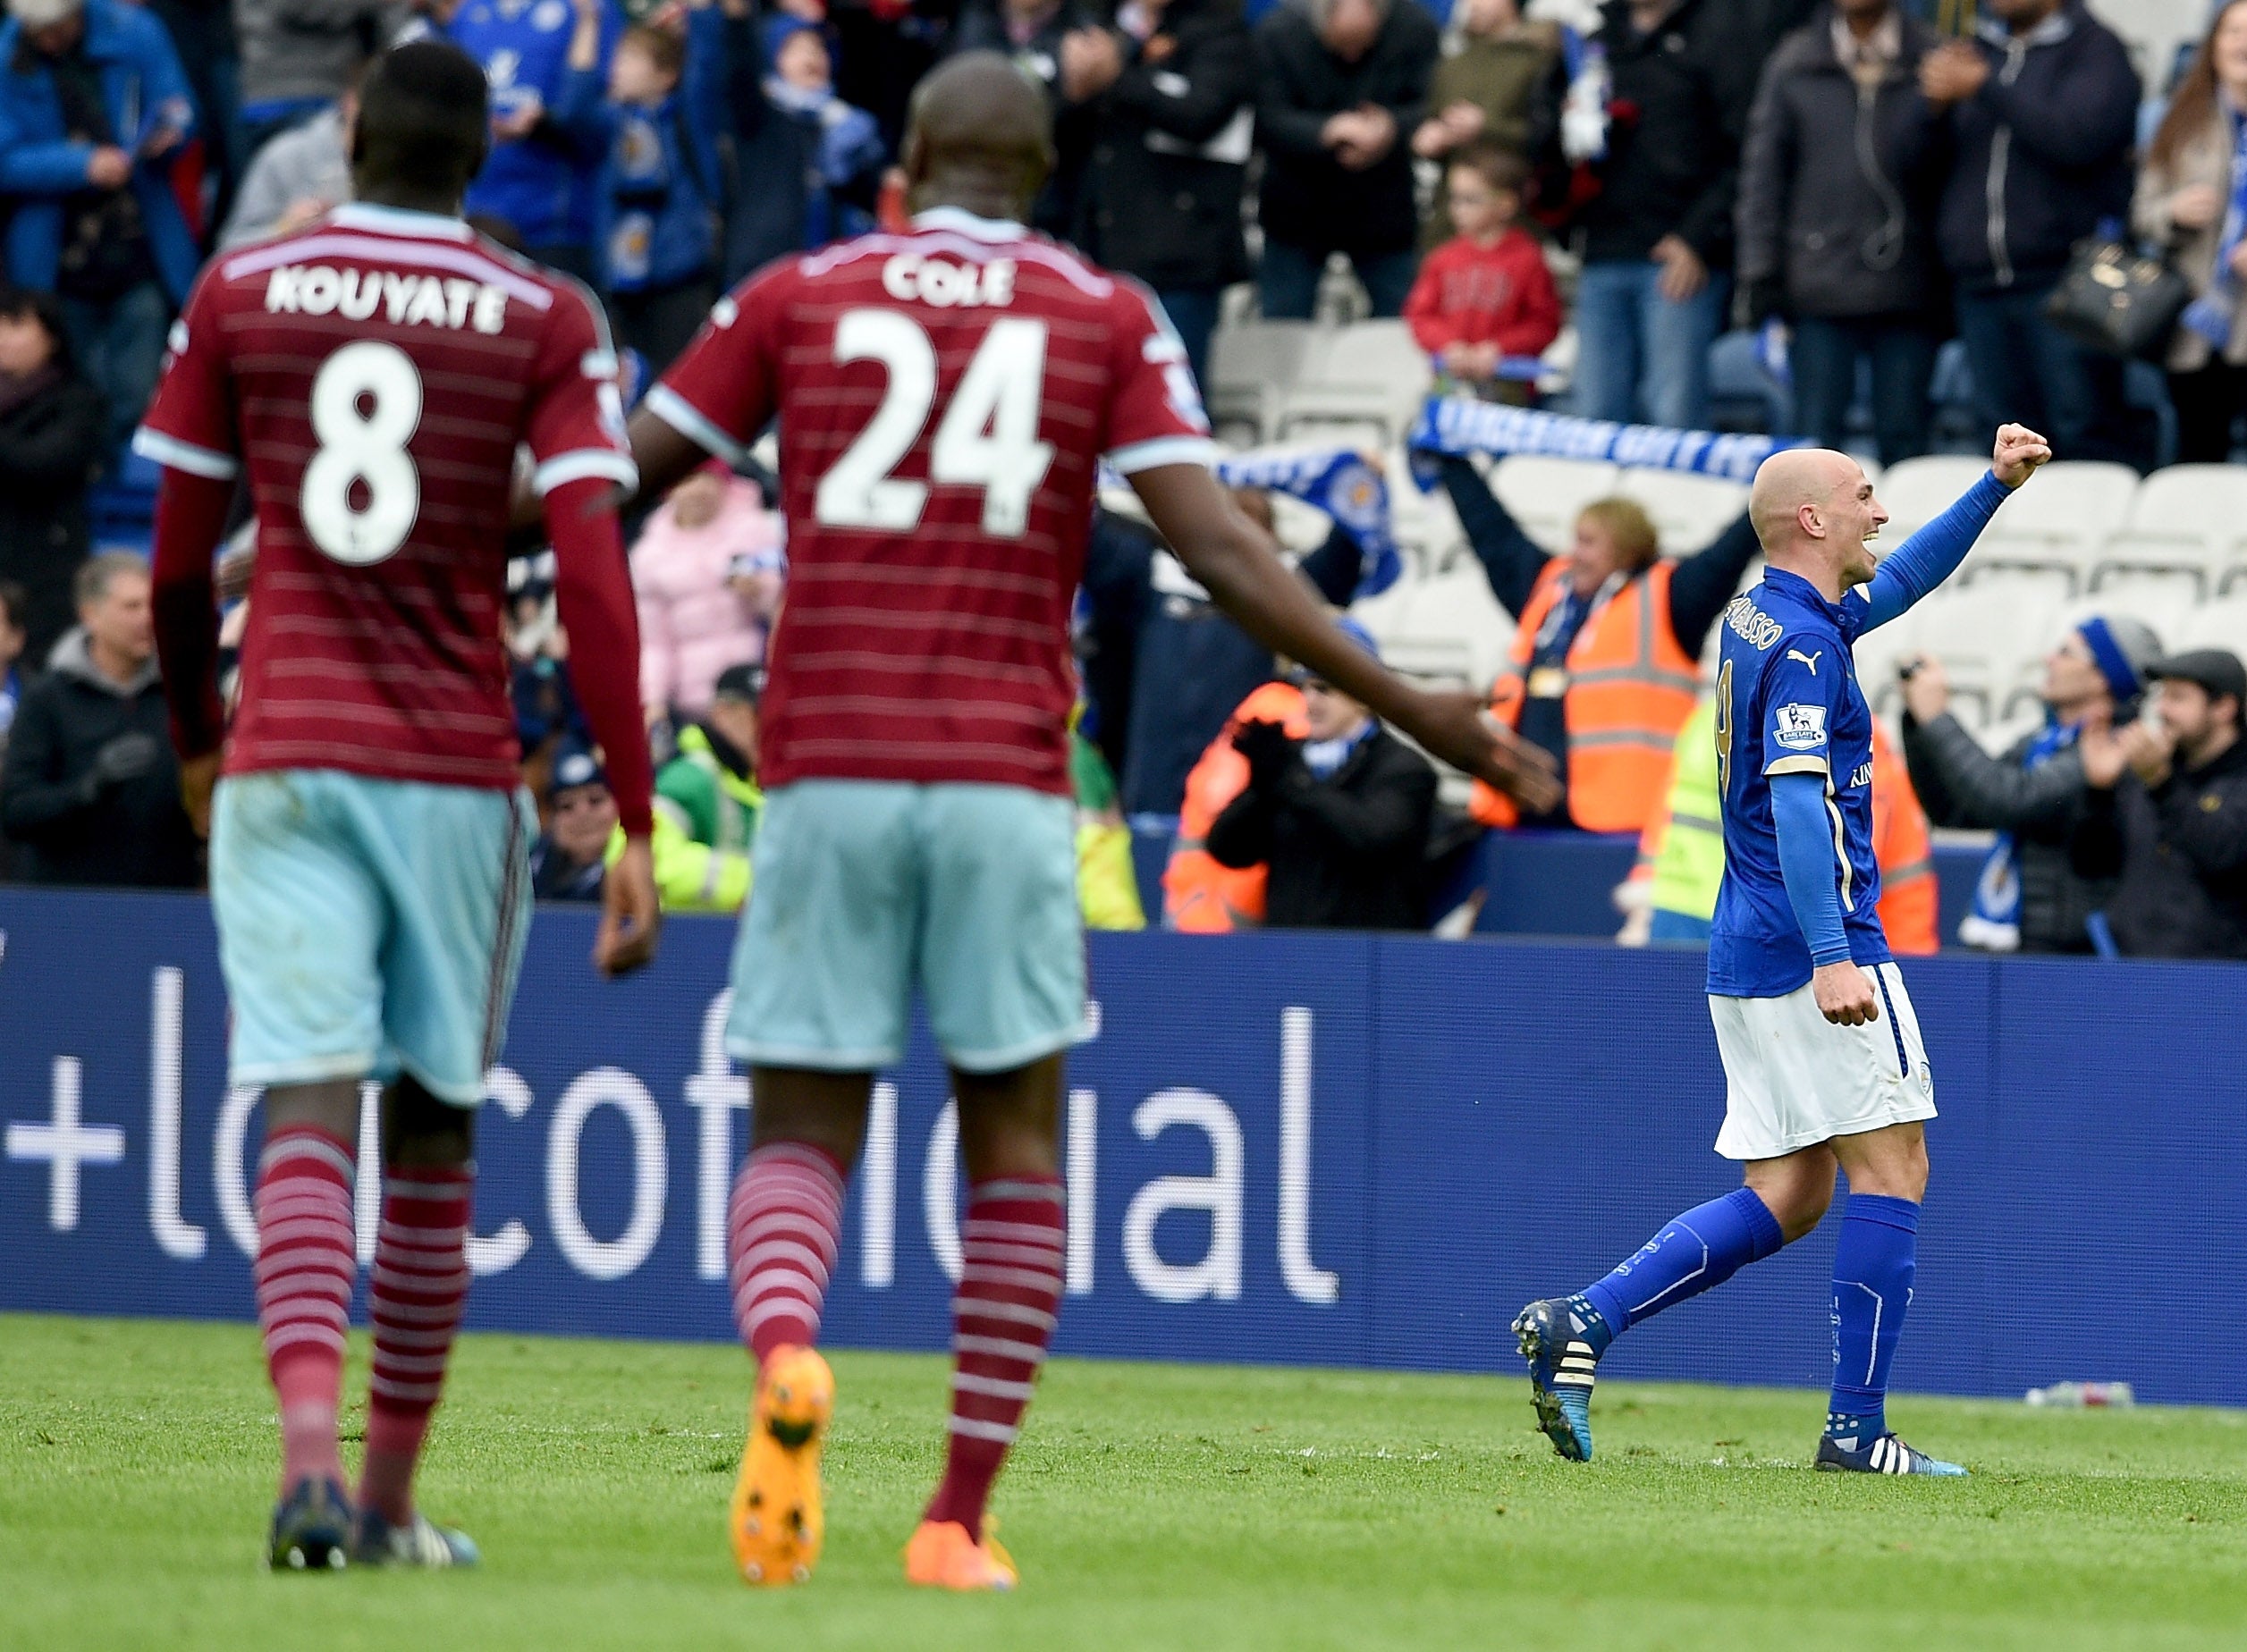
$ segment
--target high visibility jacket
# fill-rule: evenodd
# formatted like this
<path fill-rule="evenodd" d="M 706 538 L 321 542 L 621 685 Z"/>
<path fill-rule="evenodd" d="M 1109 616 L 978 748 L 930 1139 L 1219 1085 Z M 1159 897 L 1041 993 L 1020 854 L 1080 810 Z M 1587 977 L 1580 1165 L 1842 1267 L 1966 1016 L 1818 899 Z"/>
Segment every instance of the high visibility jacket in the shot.
<path fill-rule="evenodd" d="M 1668 595 L 1675 565 L 1661 560 L 1596 601 L 1567 653 L 1564 717 L 1567 733 L 1567 775 L 1568 815 L 1584 830 L 1642 832 L 1659 808 L 1677 731 L 1693 712 L 1701 680 L 1698 663 L 1677 645 L 1672 627 Z M 1493 688 L 1492 712 L 1508 725 L 1518 729 L 1537 636 L 1564 593 L 1567 562 L 1556 556 L 1542 569 L 1517 623 L 1510 666 Z M 1475 818 L 1492 826 L 1511 827 L 1519 817 L 1513 799 L 1477 781 L 1469 805 Z"/>
<path fill-rule="evenodd" d="M 738 776 L 719 761 L 703 729 L 690 724 L 680 732 L 677 755 L 657 776 L 651 849 L 660 902 L 664 912 L 738 913 L 745 903 L 752 881 L 749 850 L 764 797 L 754 780 Z M 622 854 L 624 840 L 621 830 L 612 837 L 605 859 L 612 865 Z"/>
<path fill-rule="evenodd" d="M 1231 746 L 1232 738 L 1243 723 L 1254 721 L 1280 721 L 1297 738 L 1307 738 L 1303 694 L 1289 685 L 1274 681 L 1259 687 L 1243 701 L 1187 776 L 1178 838 L 1163 876 L 1165 927 L 1192 932 L 1227 932 L 1238 927 L 1261 924 L 1265 910 L 1266 868 L 1233 869 L 1220 864 L 1204 847 L 1208 830 L 1220 813 L 1247 786 L 1247 763 Z"/>
<path fill-rule="evenodd" d="M 1665 807 L 1650 819 L 1642 836 L 1639 867 L 1651 880 L 1651 898 L 1653 908 L 1706 921 L 1713 915 L 1725 864 L 1713 700 L 1698 704 L 1677 738 Z"/>
<path fill-rule="evenodd" d="M 1912 785 L 1906 763 L 1877 720 L 1873 729 L 1873 828 L 1876 859 L 1881 869 L 1882 890 L 1877 910 L 1891 951 L 1903 956 L 1932 955 L 1939 949 L 1939 887 L 1932 860 L 1929 819 Z"/>
<path fill-rule="evenodd" d="M 1634 876 L 1651 879 L 1651 903 L 1653 908 L 1707 921 L 1713 915 L 1725 863 L 1714 734 L 1714 703 L 1705 703 L 1697 708 L 1678 737 L 1666 810 L 1648 823 Z M 1891 950 L 1901 956 L 1929 955 L 1939 950 L 1939 886 L 1933 864 L 1928 818 L 1913 788 L 1905 762 L 1878 721 L 1874 722 L 1872 798 L 1875 856 L 1881 869 L 1882 892 L 1877 909 Z"/>

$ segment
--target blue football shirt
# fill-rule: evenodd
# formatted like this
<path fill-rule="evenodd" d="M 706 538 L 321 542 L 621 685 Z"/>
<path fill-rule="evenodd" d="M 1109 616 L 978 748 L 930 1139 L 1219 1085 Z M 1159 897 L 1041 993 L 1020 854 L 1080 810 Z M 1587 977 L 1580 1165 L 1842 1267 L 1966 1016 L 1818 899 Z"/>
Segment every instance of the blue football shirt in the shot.
<path fill-rule="evenodd" d="M 1761 582 L 1727 609 L 1717 683 L 1717 730 L 1726 867 L 1712 921 L 1708 991 L 1735 997 L 1781 997 L 1810 982 L 1812 955 L 1787 892 L 1779 862 L 1770 784 L 1772 775 L 1806 771 L 1822 776 L 1834 838 L 1833 877 L 1853 960 L 1868 968 L 1891 957 L 1878 915 L 1880 872 L 1872 842 L 1872 713 L 1855 678 L 1851 646 L 1872 612 L 1862 588 L 1830 604 L 1806 579 L 1771 569 Z"/>

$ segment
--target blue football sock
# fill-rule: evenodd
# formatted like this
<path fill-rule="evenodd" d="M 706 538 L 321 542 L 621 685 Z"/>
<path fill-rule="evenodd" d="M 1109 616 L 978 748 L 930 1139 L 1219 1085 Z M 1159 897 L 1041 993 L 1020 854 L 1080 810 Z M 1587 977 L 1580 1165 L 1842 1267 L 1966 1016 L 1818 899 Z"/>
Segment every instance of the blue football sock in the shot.
<path fill-rule="evenodd" d="M 1641 1250 L 1582 1294 L 1604 1325 L 1607 1340 L 1660 1311 L 1723 1283 L 1741 1268 L 1779 1251 L 1785 1240 L 1776 1218 L 1756 1193 L 1744 1187 L 1676 1217 Z M 1604 1352 L 1605 1340 L 1593 1332 L 1594 1353 Z"/>
<path fill-rule="evenodd" d="M 1853 1193 L 1848 1201 L 1835 1256 L 1832 1307 L 1835 1371 L 1826 1433 L 1857 1450 L 1886 1432 L 1884 1402 L 1890 1365 L 1913 1292 L 1920 1205 L 1901 1198 Z"/>

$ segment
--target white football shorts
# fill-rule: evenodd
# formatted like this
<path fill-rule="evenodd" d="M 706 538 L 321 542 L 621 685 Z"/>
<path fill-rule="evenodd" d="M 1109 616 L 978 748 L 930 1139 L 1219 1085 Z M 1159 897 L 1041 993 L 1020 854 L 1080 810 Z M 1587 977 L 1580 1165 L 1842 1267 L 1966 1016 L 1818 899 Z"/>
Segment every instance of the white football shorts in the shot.
<path fill-rule="evenodd" d="M 1710 997 L 1709 1003 L 1727 1085 L 1727 1115 L 1715 1143 L 1718 1154 L 1742 1161 L 1778 1158 L 1832 1139 L 1936 1117 L 1932 1079 L 1914 1010 L 1897 965 L 1891 961 L 1871 970 L 1881 1010 L 1880 1019 L 1856 1027 L 1829 1023 L 1818 1009 L 1810 983 L 1780 998 Z"/>

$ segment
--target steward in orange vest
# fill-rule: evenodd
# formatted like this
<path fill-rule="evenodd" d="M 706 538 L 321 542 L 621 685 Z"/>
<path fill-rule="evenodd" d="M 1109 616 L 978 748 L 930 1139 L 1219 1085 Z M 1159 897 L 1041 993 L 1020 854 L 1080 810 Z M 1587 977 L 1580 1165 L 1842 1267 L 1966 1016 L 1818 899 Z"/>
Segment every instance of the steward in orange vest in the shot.
<path fill-rule="evenodd" d="M 1596 502 L 1581 513 L 1569 552 L 1551 557 L 1529 539 L 1466 459 L 1448 457 L 1441 467 L 1447 490 L 1499 603 L 1517 619 L 1509 666 L 1494 687 L 1491 707 L 1498 717 L 1561 762 L 1567 787 L 1565 804 L 1548 817 L 1525 817 L 1513 800 L 1477 784 L 1469 806 L 1475 818 L 1491 826 L 1570 826 L 1601 832 L 1640 832 L 1662 808 L 1672 747 L 1697 698 L 1702 646 L 1760 546 L 1744 515 L 1696 555 L 1674 562 L 1660 561 L 1655 529 L 1641 506 L 1623 497 Z"/>
<path fill-rule="evenodd" d="M 1220 864 L 1205 848 L 1210 825 L 1248 784 L 1248 762 L 1233 747 L 1233 738 L 1246 721 L 1280 721 L 1293 738 L 1307 738 L 1303 691 L 1287 683 L 1273 681 L 1256 689 L 1242 702 L 1187 776 L 1178 835 L 1163 876 L 1165 928 L 1189 932 L 1218 933 L 1261 924 L 1265 912 L 1266 868 L 1261 865 L 1238 870 Z"/>
<path fill-rule="evenodd" d="M 1881 894 L 1876 909 L 1891 951 L 1899 956 L 1930 956 L 1939 949 L 1939 887 L 1933 862 L 1929 818 L 1914 790 L 1905 762 L 1878 718 L 1873 723 L 1871 803 L 1873 846 L 1881 874 Z"/>

